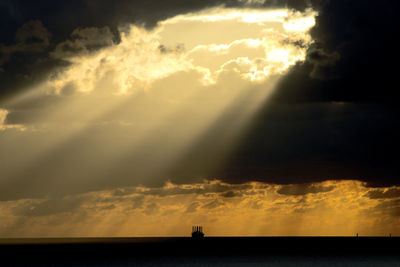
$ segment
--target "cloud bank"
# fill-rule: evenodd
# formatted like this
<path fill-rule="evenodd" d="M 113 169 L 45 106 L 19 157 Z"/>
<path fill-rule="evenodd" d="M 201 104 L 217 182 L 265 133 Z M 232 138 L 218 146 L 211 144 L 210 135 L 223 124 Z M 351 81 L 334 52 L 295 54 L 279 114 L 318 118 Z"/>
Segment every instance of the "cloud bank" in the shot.
<path fill-rule="evenodd" d="M 229 184 L 216 180 L 198 183 L 177 185 L 170 182 L 158 188 L 138 187 L 129 187 L 82 194 L 74 196 L 1 202 L 0 207 L 1 214 L 0 235 L 5 237 L 38 236 L 44 237 L 63 236 L 189 236 L 192 224 L 202 224 L 208 236 L 219 235 L 267 236 L 284 235 L 313 235 L 320 236 L 333 235 L 354 236 L 357 231 L 361 235 L 399 235 L 400 206 L 399 199 L 372 199 L 366 196 L 372 191 L 357 181 L 328 181 L 308 186 L 307 194 L 281 194 L 288 187 L 255 182 L 238 185 Z M 330 190 L 319 190 L 323 188 Z M 158 227 L 162 223 L 162 228 Z"/>

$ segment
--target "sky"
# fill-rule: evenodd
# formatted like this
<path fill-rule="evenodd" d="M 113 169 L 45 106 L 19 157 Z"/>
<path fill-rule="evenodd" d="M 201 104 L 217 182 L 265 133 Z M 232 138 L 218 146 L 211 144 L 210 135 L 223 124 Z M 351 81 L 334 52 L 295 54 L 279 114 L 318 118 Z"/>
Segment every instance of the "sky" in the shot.
<path fill-rule="evenodd" d="M 207 236 L 307 236 L 400 235 L 400 186 L 398 158 L 400 125 L 396 93 L 398 52 L 396 37 L 398 3 L 394 1 L 271 0 L 101 1 L 0 0 L 0 237 L 171 236 L 189 236 L 192 225 L 202 225 Z"/>

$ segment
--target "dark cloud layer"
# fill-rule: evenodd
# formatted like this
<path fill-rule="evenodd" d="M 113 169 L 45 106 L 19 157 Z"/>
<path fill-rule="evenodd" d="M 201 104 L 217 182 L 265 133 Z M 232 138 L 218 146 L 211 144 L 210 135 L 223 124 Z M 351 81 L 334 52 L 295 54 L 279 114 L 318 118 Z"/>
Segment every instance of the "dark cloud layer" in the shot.
<path fill-rule="evenodd" d="M 240 181 L 252 179 L 282 183 L 311 182 L 327 179 L 357 179 L 365 181 L 371 186 L 380 186 L 400 184 L 398 159 L 400 128 L 398 118 L 400 114 L 397 102 L 397 70 L 396 66 L 399 61 L 395 30 L 400 25 L 397 14 L 399 1 L 321 1 L 315 27 L 310 31 L 316 42 L 309 50 L 306 62 L 297 64 L 281 81 L 273 96 L 259 114 L 247 136 L 243 140 L 242 146 L 223 171 L 229 181 Z"/>
<path fill-rule="evenodd" d="M 175 182 L 185 182 L 189 176 L 204 178 L 219 178 L 230 183 L 239 183 L 254 180 L 283 184 L 310 183 L 329 179 L 358 179 L 367 182 L 371 186 L 400 185 L 398 159 L 400 128 L 396 93 L 397 75 L 398 54 L 395 30 L 398 26 L 398 1 L 340 1 L 282 1 L 280 5 L 304 10 L 310 2 L 319 12 L 316 25 L 311 32 L 316 43 L 308 50 L 306 62 L 298 63 L 280 82 L 278 88 L 253 121 L 251 127 L 228 162 L 217 171 L 191 167 L 202 161 L 206 163 L 212 159 L 213 147 L 222 140 L 229 129 L 230 119 L 224 119 L 189 153 L 196 156 L 185 158 L 168 176 Z M 145 24 L 148 28 L 154 26 L 159 20 L 178 14 L 220 4 L 231 6 L 245 5 L 243 1 L 204 1 L 200 0 L 184 1 L 127 1 L 123 0 L 103 1 L 82 0 L 78 1 L 22 1 L 0 0 L 0 99 L 40 80 L 51 71 L 69 65 L 63 59 L 74 53 L 78 54 L 119 42 L 117 27 L 129 23 Z M 7 118 L 8 122 L 22 122 L 16 113 Z M 72 94 L 75 90 L 72 85 L 65 89 L 65 94 Z M 53 157 L 48 164 L 62 159 L 61 155 Z M 134 175 L 129 170 L 115 175 Z M 41 174 L 32 173 L 32 177 L 43 179 Z M 271 1 L 266 1 L 266 5 L 271 5 Z M 78 145 L 86 140 L 78 140 Z"/>

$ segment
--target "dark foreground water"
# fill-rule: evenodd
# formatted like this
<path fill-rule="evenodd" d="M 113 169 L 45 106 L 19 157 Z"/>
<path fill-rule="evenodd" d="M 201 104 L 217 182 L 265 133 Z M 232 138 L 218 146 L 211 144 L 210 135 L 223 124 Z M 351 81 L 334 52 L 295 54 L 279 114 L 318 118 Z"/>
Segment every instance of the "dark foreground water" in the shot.
<path fill-rule="evenodd" d="M 67 238 L 45 239 L 0 239 L 0 266 L 149 266 L 308 266 L 400 266 L 400 238 L 395 237 L 256 237 L 208 237 L 197 240 L 189 238 Z"/>

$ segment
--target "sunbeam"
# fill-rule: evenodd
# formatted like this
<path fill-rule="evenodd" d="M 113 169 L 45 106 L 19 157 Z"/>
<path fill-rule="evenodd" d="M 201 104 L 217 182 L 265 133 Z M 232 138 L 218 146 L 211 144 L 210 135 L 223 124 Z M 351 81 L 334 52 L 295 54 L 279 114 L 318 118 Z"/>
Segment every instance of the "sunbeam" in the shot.
<path fill-rule="evenodd" d="M 71 65 L 52 74 L 50 79 L 5 103 L 9 111 L 2 111 L 3 121 L 16 122 L 22 115 L 27 122 L 23 126 L 37 132 L 43 132 L 44 140 L 37 139 L 38 144 L 24 159 L 24 170 L 15 166 L 6 171 L 13 180 L 5 185 L 15 186 L 29 177 L 32 192 L 40 191 L 39 183 L 45 183 L 62 191 L 80 191 L 100 189 L 115 185 L 159 184 L 168 179 L 189 175 L 188 179 L 196 179 L 212 173 L 228 155 L 235 143 L 258 108 L 272 91 L 276 82 L 293 64 L 304 59 L 306 47 L 290 43 L 292 39 L 308 44 L 312 42 L 308 32 L 316 13 L 310 10 L 303 14 L 284 10 L 248 10 L 216 8 L 170 18 L 161 22 L 152 31 L 131 25 L 128 31 L 121 32 L 121 42 L 95 52 L 72 56 L 57 49 L 52 54 L 69 61 Z M 42 101 L 42 105 L 30 111 L 30 105 Z M 219 60 L 203 61 L 211 57 Z M 241 31 L 226 30 L 236 28 Z"/>

